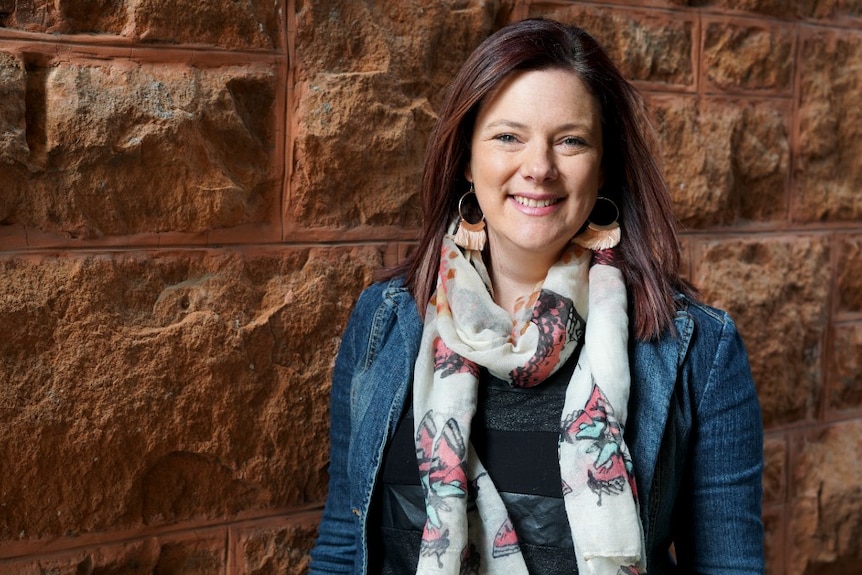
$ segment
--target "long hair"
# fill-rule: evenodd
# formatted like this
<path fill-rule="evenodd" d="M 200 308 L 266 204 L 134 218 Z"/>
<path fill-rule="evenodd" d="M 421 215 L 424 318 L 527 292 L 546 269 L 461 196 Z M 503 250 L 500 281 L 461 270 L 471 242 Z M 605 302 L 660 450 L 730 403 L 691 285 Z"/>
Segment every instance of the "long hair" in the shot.
<path fill-rule="evenodd" d="M 679 275 L 680 252 L 668 189 L 653 153 L 656 143 L 639 94 L 621 74 L 598 43 L 587 33 L 579 28 L 544 19 L 528 19 L 505 27 L 488 37 L 468 58 L 450 85 L 427 147 L 420 192 L 423 221 L 418 245 L 407 260 L 390 274 L 402 273 L 422 315 L 435 288 L 442 239 L 457 210 L 458 198 L 469 189 L 464 174 L 470 158 L 470 143 L 479 106 L 510 74 L 530 70 L 564 69 L 575 72 L 600 104 L 604 149 L 602 164 L 605 177 L 601 195 L 611 198 L 619 207 L 622 238 L 616 250 L 617 260 L 629 292 L 633 332 L 640 339 L 652 339 L 671 326 L 675 310 L 673 294 L 678 290 L 693 296 L 693 290 Z"/>

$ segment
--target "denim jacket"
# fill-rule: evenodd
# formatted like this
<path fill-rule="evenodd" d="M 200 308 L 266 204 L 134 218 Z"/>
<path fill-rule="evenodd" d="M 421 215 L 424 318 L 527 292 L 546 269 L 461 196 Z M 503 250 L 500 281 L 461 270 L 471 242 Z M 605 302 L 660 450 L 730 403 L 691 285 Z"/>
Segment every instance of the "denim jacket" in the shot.
<path fill-rule="evenodd" d="M 650 575 L 685 573 L 730 575 L 764 573 L 763 528 L 761 519 L 762 425 L 760 409 L 744 346 L 731 319 L 723 312 L 683 298 L 675 319 L 676 332 L 652 341 L 632 341 L 630 345 L 632 380 L 626 438 L 634 464 L 647 550 L 647 567 Z M 311 574 L 334 573 L 366 574 L 369 525 L 367 519 L 387 440 L 393 435 L 413 379 L 414 360 L 418 352 L 423 325 L 412 297 L 398 279 L 373 285 L 361 294 L 344 334 L 334 370 L 331 398 L 329 491 L 316 542 L 311 552 Z"/>

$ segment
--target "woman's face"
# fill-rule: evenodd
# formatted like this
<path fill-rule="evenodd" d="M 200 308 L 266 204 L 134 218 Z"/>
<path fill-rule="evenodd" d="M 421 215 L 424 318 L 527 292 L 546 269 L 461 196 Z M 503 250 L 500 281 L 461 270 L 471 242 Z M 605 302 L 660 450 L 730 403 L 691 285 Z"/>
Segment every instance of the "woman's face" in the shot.
<path fill-rule="evenodd" d="M 602 130 L 599 104 L 574 72 L 560 69 L 518 72 L 506 79 L 480 107 L 472 137 L 471 156 L 465 175 L 473 183 L 479 204 L 485 216 L 492 262 L 499 262 L 501 258 L 532 258 L 505 261 L 553 262 L 559 257 L 570 240 L 585 222 L 594 204 L 602 179 Z"/>

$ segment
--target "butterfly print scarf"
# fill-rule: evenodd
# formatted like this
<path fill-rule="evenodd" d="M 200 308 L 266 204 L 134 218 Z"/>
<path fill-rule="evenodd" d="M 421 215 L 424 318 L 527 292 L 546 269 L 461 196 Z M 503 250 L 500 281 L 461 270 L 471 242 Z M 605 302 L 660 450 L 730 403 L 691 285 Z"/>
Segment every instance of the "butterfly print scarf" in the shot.
<path fill-rule="evenodd" d="M 415 368 L 413 393 L 416 452 L 427 511 L 417 573 L 457 575 L 475 573 L 518 575 L 527 573 L 516 534 L 501 498 L 470 443 L 470 423 L 476 411 L 480 366 L 514 386 L 536 386 L 562 366 L 583 341 L 577 366 L 568 385 L 561 421 L 559 451 L 562 492 L 581 575 L 631 575 L 645 572 L 644 542 L 632 464 L 623 436 L 630 385 L 626 291 L 620 271 L 608 264 L 591 264 L 593 253 L 572 244 L 534 292 L 518 301 L 514 317 L 494 303 L 487 271 L 479 251 L 462 251 L 447 234 L 443 242 L 436 290 L 427 307 L 421 345 Z"/>

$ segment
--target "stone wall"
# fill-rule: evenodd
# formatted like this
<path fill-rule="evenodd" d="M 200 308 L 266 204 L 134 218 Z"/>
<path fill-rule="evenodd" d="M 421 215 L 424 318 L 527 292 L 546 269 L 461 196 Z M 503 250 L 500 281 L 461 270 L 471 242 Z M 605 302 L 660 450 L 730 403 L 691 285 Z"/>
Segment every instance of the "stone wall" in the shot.
<path fill-rule="evenodd" d="M 707 301 L 731 310 L 749 348 L 767 427 L 764 513 L 769 574 L 855 573 L 862 558 L 862 96 L 862 3 L 852 0 L 658 0 L 585 2 L 358 0 L 0 0 L 0 572 L 16 574 L 213 573 L 303 573 L 326 487 L 328 380 L 339 336 L 357 294 L 379 267 L 404 257 L 419 221 L 416 192 L 423 149 L 447 80 L 477 42 L 504 23 L 536 14 L 581 24 L 599 38 L 650 101 L 677 212 L 683 223 L 686 274 L 700 286 Z"/>

